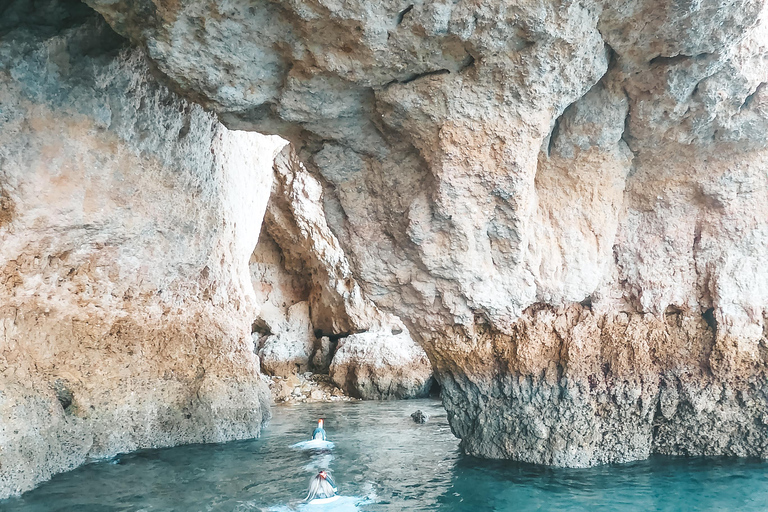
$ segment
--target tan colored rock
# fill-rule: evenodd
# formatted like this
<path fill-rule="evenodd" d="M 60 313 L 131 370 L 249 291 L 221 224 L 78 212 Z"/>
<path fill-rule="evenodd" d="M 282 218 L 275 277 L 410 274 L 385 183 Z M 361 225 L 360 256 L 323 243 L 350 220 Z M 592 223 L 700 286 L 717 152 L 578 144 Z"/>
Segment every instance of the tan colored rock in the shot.
<path fill-rule="evenodd" d="M 3 109 L 0 136 L 0 188 L 2 212 L 0 230 L 0 498 L 25 491 L 51 475 L 118 452 L 196 442 L 215 442 L 258 436 L 269 407 L 267 390 L 260 377 L 249 328 L 256 311 L 247 262 L 255 246 L 269 190 L 274 143 L 258 135 L 228 131 L 199 106 L 182 100 L 153 79 L 142 51 L 128 48 L 95 14 L 40 10 L 33 15 L 53 17 L 25 27 L 4 27 L 0 47 L 0 103 Z"/>
<path fill-rule="evenodd" d="M 307 318 L 300 320 L 302 324 L 309 324 L 312 331 L 311 322 L 308 316 L 308 305 L 310 281 L 308 275 L 298 272 L 292 273 L 286 270 L 282 251 L 263 227 L 258 242 L 249 262 L 251 277 L 259 310 L 257 321 L 254 326 L 254 332 L 257 338 L 279 333 L 288 329 L 289 319 L 288 309 L 303 301 L 306 305 Z M 296 317 L 295 322 L 300 321 Z"/>
<path fill-rule="evenodd" d="M 383 334 L 375 338 L 386 341 L 390 332 L 406 332 L 399 318 L 381 312 L 366 296 L 354 278 L 347 258 L 326 221 L 322 198 L 323 191 L 320 181 L 311 175 L 298 160 L 291 147 L 285 147 L 274 162 L 275 180 L 260 242 L 251 259 L 251 271 L 257 298 L 261 306 L 256 328 L 261 331 L 258 350 L 264 370 L 271 375 L 280 376 L 304 372 L 311 367 L 314 371 L 327 373 L 335 346 L 325 334 L 337 336 L 363 331 L 374 331 Z M 410 365 L 414 342 L 394 344 L 389 353 L 398 348 L 403 348 L 402 359 Z M 411 384 L 414 389 L 420 389 L 424 382 L 420 380 Z M 404 368 L 405 376 L 411 370 Z"/>
<path fill-rule="evenodd" d="M 350 397 L 331 384 L 328 375 L 306 373 L 304 374 L 293 374 L 287 377 L 272 376 L 268 378 L 272 398 L 275 403 L 320 402 L 350 401 Z"/>
<path fill-rule="evenodd" d="M 315 342 L 315 352 L 312 361 L 313 367 L 320 373 L 325 373 L 328 371 L 332 357 L 332 348 L 335 352 L 335 347 L 333 347 L 330 338 L 326 336 L 323 336 Z"/>
<path fill-rule="evenodd" d="M 336 385 L 350 395 L 361 399 L 392 399 L 419 398 L 428 396 L 433 382 L 431 365 L 422 348 L 418 346 L 406 332 L 396 335 L 372 332 L 351 335 L 341 339 L 330 366 L 330 377 Z"/>
<path fill-rule="evenodd" d="M 309 316 L 309 303 L 303 300 L 287 308 L 285 321 L 279 327 L 278 334 L 268 336 L 259 350 L 262 369 L 267 373 L 271 375 L 287 376 L 294 373 L 303 373 L 309 369 L 310 360 L 313 353 L 315 341 L 314 331 Z"/>
<path fill-rule="evenodd" d="M 435 364 L 453 429 L 471 454 L 567 465 L 583 465 L 645 457 L 649 453 L 766 455 L 768 398 L 763 386 L 768 363 L 765 319 L 768 308 L 768 233 L 765 132 L 768 127 L 768 6 L 759 0 L 706 0 L 684 3 L 653 0 L 562 2 L 415 2 L 411 8 L 398 2 L 326 1 L 229 2 L 224 10 L 217 1 L 88 0 L 116 30 L 148 49 L 156 65 L 182 89 L 222 115 L 229 125 L 279 134 L 292 141 L 309 170 L 323 181 L 325 215 L 359 286 L 378 307 L 401 318 Z M 737 430 L 733 418 L 750 427 Z"/>

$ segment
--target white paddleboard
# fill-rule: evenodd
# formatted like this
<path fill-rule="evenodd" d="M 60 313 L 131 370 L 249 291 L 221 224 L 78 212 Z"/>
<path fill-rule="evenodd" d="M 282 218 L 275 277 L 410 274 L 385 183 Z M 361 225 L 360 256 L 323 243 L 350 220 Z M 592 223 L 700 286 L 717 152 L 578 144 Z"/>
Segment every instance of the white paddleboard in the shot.
<path fill-rule="evenodd" d="M 360 512 L 358 505 L 363 505 L 373 501 L 365 498 L 336 495 L 330 498 L 321 499 L 317 499 L 299 504 L 295 508 L 288 506 L 281 506 L 269 508 L 270 512 L 342 512 Z"/>
<path fill-rule="evenodd" d="M 308 441 L 303 441 L 295 444 L 290 447 L 296 449 L 309 450 L 328 450 L 333 449 L 334 443 L 329 441 L 317 440 L 312 440 Z"/>
<path fill-rule="evenodd" d="M 328 498 L 316 498 L 308 502 L 307 505 L 322 505 L 332 503 L 338 500 L 339 500 L 340 496 L 336 495 Z"/>

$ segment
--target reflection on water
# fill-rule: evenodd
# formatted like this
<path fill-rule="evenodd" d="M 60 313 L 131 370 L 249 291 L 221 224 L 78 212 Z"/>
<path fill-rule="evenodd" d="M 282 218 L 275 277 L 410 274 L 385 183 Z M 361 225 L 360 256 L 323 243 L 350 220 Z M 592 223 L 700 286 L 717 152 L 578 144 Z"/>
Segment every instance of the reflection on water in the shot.
<path fill-rule="evenodd" d="M 389 402 L 362 402 L 281 406 L 273 408 L 274 417 L 261 439 L 216 445 L 195 445 L 123 455 L 114 461 L 91 464 L 60 476 L 19 498 L 0 502 L 0 510 L 28 512 L 79 511 L 85 512 L 130 511 L 265 511 L 271 508 L 299 509 L 309 480 L 318 469 L 331 468 L 342 496 L 371 498 L 357 509 L 367 511 L 517 511 L 540 510 L 575 511 L 650 511 L 721 510 L 761 511 L 768 509 L 768 464 L 757 460 L 655 458 L 644 462 L 575 470 L 554 469 L 509 462 L 480 460 L 460 455 L 439 402 L 427 400 Z M 332 452 L 290 449 L 292 444 L 308 439 L 319 417 L 324 417 L 329 440 L 336 444 Z M 414 424 L 409 415 L 418 408 L 432 417 L 425 425 Z"/>

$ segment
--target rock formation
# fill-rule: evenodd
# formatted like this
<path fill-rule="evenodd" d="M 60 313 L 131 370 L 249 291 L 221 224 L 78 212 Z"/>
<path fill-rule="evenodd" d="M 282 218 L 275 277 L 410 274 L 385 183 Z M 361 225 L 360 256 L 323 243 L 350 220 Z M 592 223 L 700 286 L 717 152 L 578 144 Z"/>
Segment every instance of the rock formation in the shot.
<path fill-rule="evenodd" d="M 765 4 L 757 0 L 662 2 L 652 0 L 564 2 L 382 2 L 307 0 L 243 2 L 87 0 L 119 32 L 146 48 L 154 62 L 183 91 L 222 115 L 230 126 L 281 134 L 295 144 L 304 163 L 323 180 L 327 221 L 346 251 L 358 282 L 377 306 L 400 317 L 426 350 L 440 379 L 452 426 L 469 454 L 578 466 L 646 457 L 650 453 L 768 455 L 765 312 L 768 305 L 768 234 L 765 133 L 768 116 Z"/>
<path fill-rule="evenodd" d="M 365 399 L 393 399 L 427 397 L 433 382 L 431 365 L 423 349 L 414 342 L 406 330 L 397 335 L 369 332 L 350 335 L 340 341 L 330 366 L 330 377 L 335 384 L 355 397 Z"/>
<path fill-rule="evenodd" d="M 330 372 L 334 383 L 352 396 L 369 399 L 413 398 L 427 395 L 432 381 L 432 370 L 424 350 L 415 343 L 399 319 L 378 309 L 365 295 L 354 277 L 346 256 L 325 219 L 322 184 L 299 162 L 291 147 L 285 147 L 274 162 L 275 178 L 271 197 L 266 213 L 262 235 L 251 260 L 251 272 L 257 299 L 263 301 L 255 327 L 262 367 L 268 374 L 285 378 L 308 371 Z"/>
<path fill-rule="evenodd" d="M 28 489 L 57 472 L 123 451 L 193 442 L 213 442 L 257 436 L 268 411 L 268 391 L 260 376 L 249 332 L 257 308 L 247 263 L 257 239 L 271 184 L 271 164 L 278 142 L 256 134 L 229 131 L 199 106 L 181 99 L 156 82 L 142 50 L 129 48 L 100 17 L 78 2 L 16 2 L 0 7 L 0 498 Z"/>
<path fill-rule="evenodd" d="M 176 91 L 220 116 L 228 127 L 278 134 L 292 142 L 301 161 L 322 186 L 307 204 L 320 207 L 348 266 L 323 278 L 329 307 L 339 306 L 356 287 L 381 310 L 400 318 L 426 352 L 436 372 L 452 427 L 469 454 L 569 466 L 645 458 L 651 453 L 768 456 L 767 330 L 768 288 L 768 88 L 768 7 L 760 0 L 524 2 L 308 0 L 86 0 L 118 32 L 146 51 L 153 65 Z M 2 369 L 38 367 L 34 375 L 51 375 L 50 391 L 12 392 L 41 406 L 16 407 L 32 418 L 56 403 L 81 410 L 77 378 L 39 368 L 53 354 L 68 370 L 87 360 L 118 392 L 138 385 L 117 388 L 120 363 L 136 369 L 166 349 L 185 361 L 166 374 L 187 391 L 201 364 L 214 402 L 238 385 L 254 392 L 236 398 L 258 402 L 249 342 L 236 321 L 249 308 L 239 256 L 247 257 L 227 233 L 229 200 L 207 188 L 219 174 L 196 175 L 185 162 L 213 160 L 196 168 L 217 169 L 221 151 L 212 156 L 181 136 L 216 124 L 195 105 L 147 98 L 141 111 L 153 111 L 149 129 L 132 129 L 132 117 L 103 98 L 142 86 L 141 79 L 128 80 L 103 58 L 85 69 L 72 66 L 60 37 L 48 40 L 44 57 L 20 50 L 36 45 L 33 35 L 10 37 L 2 24 L 3 93 L 15 98 L 4 111 L 2 232 L 9 275 L 7 304 L 16 305 L 12 346 L 4 356 L 24 359 Z M 168 241 L 147 240 L 130 202 L 99 200 L 94 188 L 142 190 L 128 198 L 179 216 L 156 230 Z M 68 192 L 52 198 L 20 195 L 17 174 L 46 185 L 60 175 L 44 169 L 74 161 L 85 158 L 81 180 L 28 189 Z M 84 216 L 73 228 L 70 218 L 37 221 L 30 201 L 70 201 L 77 197 Z M 163 431 L 168 443 L 205 435 L 179 433 L 170 419 L 134 445 L 151 445 Z M 58 160 L 42 141 L 63 140 L 98 144 Z M 92 86 L 59 88 L 48 67 L 92 79 Z M 64 354 L 42 335 L 47 329 L 78 339 L 79 350 Z M 113 318 L 136 307 L 150 320 L 114 330 Z M 300 236 L 317 243 L 305 263 L 331 247 L 328 236 L 310 230 Z M 51 443 L 62 454 L 82 453 L 76 432 Z M 39 143 L 5 148 L 20 137 L 8 129 L 43 131 Z M 214 424 L 244 403 L 234 400 L 206 417 Z M 113 188 L 93 178 L 94 169 L 116 169 Z M 101 256 L 143 244 L 152 248 L 105 261 Z M 294 166 L 278 186 L 301 190 Z M 66 243 L 74 237 L 92 241 L 85 252 L 72 251 Z M 68 300 L 87 300 L 93 307 L 73 310 Z M 12 382 L 43 381 L 22 371 Z M 140 348 L 146 353 L 135 368 L 128 364 Z M 153 172 L 129 173 L 122 168 L 145 166 Z M 44 173 L 19 173 L 8 162 Z M 330 315 L 353 328 L 358 319 Z M 220 324 L 218 306 L 232 310 Z M 194 252 L 173 252 L 179 245 L 191 245 Z M 176 109 L 178 123 L 161 113 Z M 176 404 L 169 395 L 155 401 Z"/>

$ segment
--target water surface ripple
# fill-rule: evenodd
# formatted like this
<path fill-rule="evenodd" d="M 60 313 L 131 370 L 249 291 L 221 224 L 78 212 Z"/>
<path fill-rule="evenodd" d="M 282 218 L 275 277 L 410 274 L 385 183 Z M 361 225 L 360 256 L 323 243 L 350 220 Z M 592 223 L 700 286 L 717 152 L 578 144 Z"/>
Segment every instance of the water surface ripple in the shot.
<path fill-rule="evenodd" d="M 304 496 L 309 477 L 322 466 L 331 468 L 342 495 L 369 496 L 374 500 L 360 509 L 368 511 L 524 511 L 543 510 L 566 511 L 768 511 L 768 462 L 714 458 L 677 458 L 655 457 L 648 461 L 578 470 L 554 469 L 504 461 L 486 461 L 460 455 L 439 400 L 390 401 L 274 406 L 274 417 L 260 439 L 213 445 L 192 445 L 160 450 L 149 450 L 121 456 L 113 460 L 90 464 L 59 476 L 18 498 L 0 502 L 0 510 L 18 512 L 261 511 L 277 506 L 296 506 Z M 290 449 L 291 445 L 308 437 L 318 417 L 325 418 L 329 439 L 335 442 L 333 453 L 315 453 Z M 418 408 L 430 414 L 431 420 L 423 425 L 414 424 L 408 415 Z"/>

